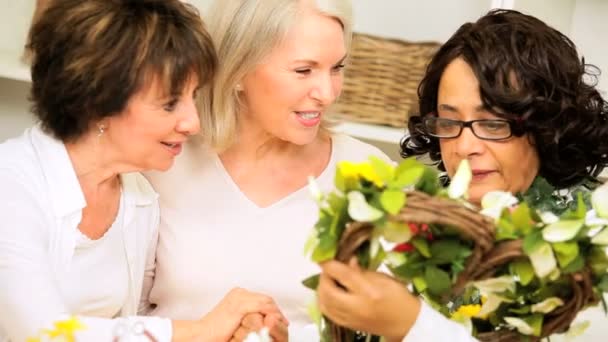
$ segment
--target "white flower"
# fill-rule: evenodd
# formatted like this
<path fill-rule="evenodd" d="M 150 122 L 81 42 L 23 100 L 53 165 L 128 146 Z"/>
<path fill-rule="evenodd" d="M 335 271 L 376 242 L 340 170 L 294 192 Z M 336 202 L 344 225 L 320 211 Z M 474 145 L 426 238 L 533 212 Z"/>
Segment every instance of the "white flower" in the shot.
<path fill-rule="evenodd" d="M 505 322 L 514 327 L 522 334 L 527 335 L 531 335 L 534 333 L 534 329 L 526 322 L 523 320 L 519 318 L 513 317 L 504 317 Z"/>
<path fill-rule="evenodd" d="M 451 180 L 450 184 L 448 188 L 448 196 L 454 199 L 464 197 L 467 193 L 468 188 L 470 183 L 472 179 L 472 171 L 468 160 L 463 159 L 460 164 L 454 176 Z"/>
<path fill-rule="evenodd" d="M 599 217 L 604 218 L 608 218 L 608 185 L 605 185 L 598 188 L 593 192 L 591 197 L 591 201 L 593 208 Z"/>
<path fill-rule="evenodd" d="M 497 191 L 490 191 L 484 195 L 481 201 L 481 205 L 483 209 L 481 210 L 481 214 L 491 217 L 496 221 L 499 219 L 502 213 L 505 208 L 509 208 L 513 206 L 518 203 L 518 199 L 509 192 Z"/>
<path fill-rule="evenodd" d="M 322 199 L 323 199 L 323 195 L 314 177 L 309 175 L 308 180 L 308 188 L 313 198 L 317 204 L 321 205 Z"/>
<path fill-rule="evenodd" d="M 508 298 L 491 293 L 490 294 L 485 295 L 486 299 L 481 308 L 481 309 L 477 315 L 477 317 L 484 317 L 495 311 L 499 307 L 501 303 L 505 302 L 509 303 L 513 301 Z"/>
<path fill-rule="evenodd" d="M 383 212 L 374 207 L 369 205 L 366 201 L 365 196 L 361 192 L 357 191 L 352 191 L 347 194 L 348 202 L 348 213 L 352 219 L 356 221 L 365 222 L 371 222 L 377 220 L 383 216 Z"/>
<path fill-rule="evenodd" d="M 541 242 L 529 255 L 529 257 L 533 267 L 536 275 L 540 278 L 543 278 L 551 274 L 557 267 L 557 263 L 555 258 L 550 244 L 546 242 Z"/>
<path fill-rule="evenodd" d="M 548 313 L 552 311 L 559 306 L 562 306 L 564 303 L 560 298 L 556 297 L 550 297 L 539 303 L 535 304 L 531 306 L 531 310 L 533 313 L 536 312 L 544 313 L 544 314 Z"/>
<path fill-rule="evenodd" d="M 585 221 L 581 219 L 579 220 L 563 220 L 555 222 L 549 225 L 543 229 L 542 234 L 545 241 L 552 242 L 560 242 L 567 241 L 575 237 L 583 226 Z"/>
<path fill-rule="evenodd" d="M 248 335 L 244 341 L 245 342 L 272 342 L 272 339 L 270 338 L 268 328 L 265 327 L 257 333 L 253 332 L 249 334 Z"/>
<path fill-rule="evenodd" d="M 592 237 L 591 242 L 591 243 L 601 245 L 608 245 L 608 229 L 606 228 L 604 228 L 598 233 L 596 235 Z"/>
<path fill-rule="evenodd" d="M 559 221 L 559 217 L 554 214 L 551 212 L 544 212 L 540 214 L 540 217 L 543 223 L 548 225 L 556 222 Z"/>
<path fill-rule="evenodd" d="M 515 281 L 514 277 L 509 275 L 499 277 L 495 278 L 491 278 L 479 281 L 473 282 L 473 286 L 477 288 L 483 295 L 488 295 L 494 293 L 501 293 L 506 291 L 515 292 Z"/>

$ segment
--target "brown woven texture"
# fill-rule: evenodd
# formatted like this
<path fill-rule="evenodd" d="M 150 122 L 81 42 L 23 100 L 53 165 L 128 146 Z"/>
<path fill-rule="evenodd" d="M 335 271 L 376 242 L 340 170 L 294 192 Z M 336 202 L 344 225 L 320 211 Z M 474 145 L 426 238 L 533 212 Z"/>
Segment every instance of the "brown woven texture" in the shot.
<path fill-rule="evenodd" d="M 441 44 L 430 42 L 409 42 L 401 40 L 383 38 L 370 35 L 355 33 L 349 58 L 349 64 L 346 69 L 343 90 L 339 99 L 332 109 L 332 116 L 340 120 L 353 121 L 399 127 L 405 127 L 408 115 L 412 112 L 416 112 L 418 107 L 417 88 L 423 76 L 428 62 Z"/>
<path fill-rule="evenodd" d="M 467 260 L 465 268 L 459 275 L 450 295 L 452 297 L 460 295 L 468 282 L 492 278 L 496 270 L 515 259 L 525 257 L 521 240 L 511 240 L 496 242 L 494 237 L 495 227 L 491 219 L 450 199 L 434 197 L 424 193 L 415 191 L 407 193 L 407 203 L 400 213 L 392 217 L 393 220 L 408 223 L 423 223 L 449 226 L 457 230 L 463 238 L 474 243 L 473 253 Z M 482 333 L 477 336 L 477 340 L 508 342 L 525 340 L 536 341 L 556 333 L 565 332 L 580 310 L 589 305 L 598 303 L 599 299 L 593 290 L 591 276 L 591 272 L 587 269 L 570 276 L 572 290 L 570 297 L 561 299 L 566 303 L 545 316 L 541 338 L 535 338 L 521 335 L 514 330 L 500 330 Z M 373 229 L 372 225 L 368 223 L 353 222 L 348 224 L 339 242 L 336 259 L 346 263 L 370 237 Z M 333 342 L 351 342 L 349 330 L 329 322 Z"/>

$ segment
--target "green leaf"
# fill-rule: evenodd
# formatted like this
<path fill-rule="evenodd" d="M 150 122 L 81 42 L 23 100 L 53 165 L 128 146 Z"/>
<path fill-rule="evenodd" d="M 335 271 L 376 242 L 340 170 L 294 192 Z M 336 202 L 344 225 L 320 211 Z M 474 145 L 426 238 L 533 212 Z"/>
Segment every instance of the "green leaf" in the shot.
<path fill-rule="evenodd" d="M 450 290 L 451 286 L 451 282 L 450 277 L 448 273 L 434 266 L 428 266 L 425 271 L 424 278 L 427 284 L 429 292 L 434 295 L 440 296 L 446 293 Z"/>
<path fill-rule="evenodd" d="M 579 247 L 576 241 L 572 241 L 570 242 L 560 242 L 552 244 L 553 248 L 560 267 L 563 268 L 570 264 L 576 258 L 579 253 Z"/>
<path fill-rule="evenodd" d="M 533 223 L 529 206 L 525 203 L 521 203 L 523 204 L 518 205 L 515 209 L 511 214 L 512 222 L 523 235 L 529 234 L 533 227 Z"/>
<path fill-rule="evenodd" d="M 513 313 L 519 315 L 525 315 L 530 313 L 531 309 L 532 308 L 528 305 L 524 305 L 524 306 L 517 308 L 509 308 L 508 311 L 509 313 Z"/>
<path fill-rule="evenodd" d="M 578 233 L 583 226 L 585 220 L 581 219 L 577 219 L 575 220 L 561 220 L 554 223 L 550 224 L 546 227 L 542 231 L 544 239 L 549 242 L 560 242 L 567 241 L 574 238 Z"/>
<path fill-rule="evenodd" d="M 521 258 L 514 261 L 509 265 L 510 267 L 511 273 L 519 277 L 519 282 L 524 286 L 528 285 L 534 278 L 534 270 L 529 260 L 524 258 Z"/>
<path fill-rule="evenodd" d="M 400 190 L 406 187 L 414 185 L 420 180 L 423 175 L 425 171 L 425 166 L 418 162 L 414 159 L 407 159 L 400 163 L 395 172 L 395 179 L 389 183 L 389 188 Z"/>
<path fill-rule="evenodd" d="M 395 169 L 393 165 L 375 156 L 372 156 L 368 159 L 370 160 L 370 164 L 375 173 L 385 184 L 393 180 L 395 172 Z"/>
<path fill-rule="evenodd" d="M 588 263 L 592 270 L 595 275 L 601 275 L 605 274 L 608 270 L 608 257 L 605 252 L 603 247 L 594 246 L 590 251 L 588 258 Z"/>
<path fill-rule="evenodd" d="M 497 223 L 496 240 L 500 241 L 501 240 L 515 239 L 518 238 L 518 234 L 516 232 L 516 228 L 514 224 L 504 217 L 499 219 Z"/>
<path fill-rule="evenodd" d="M 383 208 L 390 214 L 394 215 L 398 214 L 405 204 L 406 200 L 406 196 L 403 191 L 395 190 L 386 190 L 382 192 L 380 198 L 380 202 Z"/>
<path fill-rule="evenodd" d="M 430 259 L 431 255 L 431 254 L 428 242 L 425 238 L 417 237 L 413 239 L 412 238 L 411 242 L 419 253 L 425 257 Z"/>
<path fill-rule="evenodd" d="M 318 274 L 311 276 L 303 280 L 302 283 L 304 286 L 310 289 L 315 290 L 317 289 L 319 282 L 320 275 Z"/>
<path fill-rule="evenodd" d="M 416 185 L 415 189 L 431 195 L 435 195 L 441 187 L 440 188 L 438 173 L 437 171 L 429 167 L 425 167 L 424 172 L 422 176 Z"/>
<path fill-rule="evenodd" d="M 608 275 L 606 274 L 605 274 L 601 277 L 600 281 L 597 286 L 602 292 L 608 292 Z"/>
<path fill-rule="evenodd" d="M 414 277 L 412 280 L 412 282 L 417 292 L 418 291 L 420 293 L 424 292 L 428 287 L 426 282 L 424 278 L 422 277 Z"/>
<path fill-rule="evenodd" d="M 397 243 L 401 243 L 409 241 L 411 239 L 412 235 L 411 229 L 405 223 L 393 220 L 386 220 L 381 232 L 382 235 L 387 241 Z"/>
<path fill-rule="evenodd" d="M 577 255 L 576 255 L 575 259 L 566 266 L 562 268 L 563 273 L 574 273 L 579 271 L 583 269 L 585 265 L 585 259 L 579 254 Z"/>
<path fill-rule="evenodd" d="M 540 336 L 542 330 L 543 318 L 543 314 L 535 314 L 521 318 L 517 317 L 504 317 L 505 322 L 514 327 L 522 334 L 527 335 Z"/>
<path fill-rule="evenodd" d="M 544 242 L 543 238 L 542 233 L 540 230 L 536 230 L 524 237 L 523 242 L 523 251 L 528 255 L 537 248 Z"/>
<path fill-rule="evenodd" d="M 449 264 L 453 262 L 458 259 L 462 259 L 467 257 L 472 253 L 470 248 L 456 240 L 451 239 L 448 239 L 435 242 L 430 246 L 430 253 L 432 256 L 431 262 L 438 265 L 445 264 Z"/>

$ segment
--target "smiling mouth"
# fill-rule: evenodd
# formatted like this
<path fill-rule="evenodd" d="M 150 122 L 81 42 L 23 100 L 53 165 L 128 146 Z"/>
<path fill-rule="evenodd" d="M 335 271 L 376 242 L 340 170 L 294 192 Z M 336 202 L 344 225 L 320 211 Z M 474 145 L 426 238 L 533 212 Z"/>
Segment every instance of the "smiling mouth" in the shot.
<path fill-rule="evenodd" d="M 161 142 L 162 144 L 171 148 L 173 148 L 180 145 L 180 143 L 171 143 Z"/>
<path fill-rule="evenodd" d="M 298 116 L 305 120 L 312 120 L 316 119 L 320 116 L 320 112 L 318 111 L 314 111 L 316 112 L 295 112 Z"/>

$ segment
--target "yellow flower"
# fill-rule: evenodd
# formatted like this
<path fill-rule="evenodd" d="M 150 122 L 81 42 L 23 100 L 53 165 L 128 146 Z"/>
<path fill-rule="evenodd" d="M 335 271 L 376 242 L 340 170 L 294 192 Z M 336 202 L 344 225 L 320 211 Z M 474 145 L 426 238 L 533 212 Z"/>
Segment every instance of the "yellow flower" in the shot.
<path fill-rule="evenodd" d="M 384 183 L 382 179 L 377 174 L 369 163 L 364 162 L 357 165 L 356 164 L 356 169 L 358 172 L 359 176 L 370 182 L 371 182 L 378 187 L 383 187 Z"/>
<path fill-rule="evenodd" d="M 355 178 L 358 176 L 357 166 L 358 165 L 348 161 L 342 161 L 338 163 L 338 169 L 343 177 L 346 179 L 350 179 Z"/>
<path fill-rule="evenodd" d="M 64 342 L 74 342 L 75 338 L 74 334 L 76 331 L 85 329 L 85 326 L 79 321 L 77 317 L 73 316 L 67 320 L 59 321 L 54 323 L 55 329 L 53 330 L 46 330 L 43 332 L 52 339 L 59 337 L 62 337 Z"/>
<path fill-rule="evenodd" d="M 461 315 L 463 316 L 472 318 L 473 317 L 485 319 L 488 317 L 484 317 L 478 316 L 478 315 L 481 310 L 481 305 L 479 304 L 470 304 L 468 305 L 461 305 L 458 309 L 453 315 Z"/>

